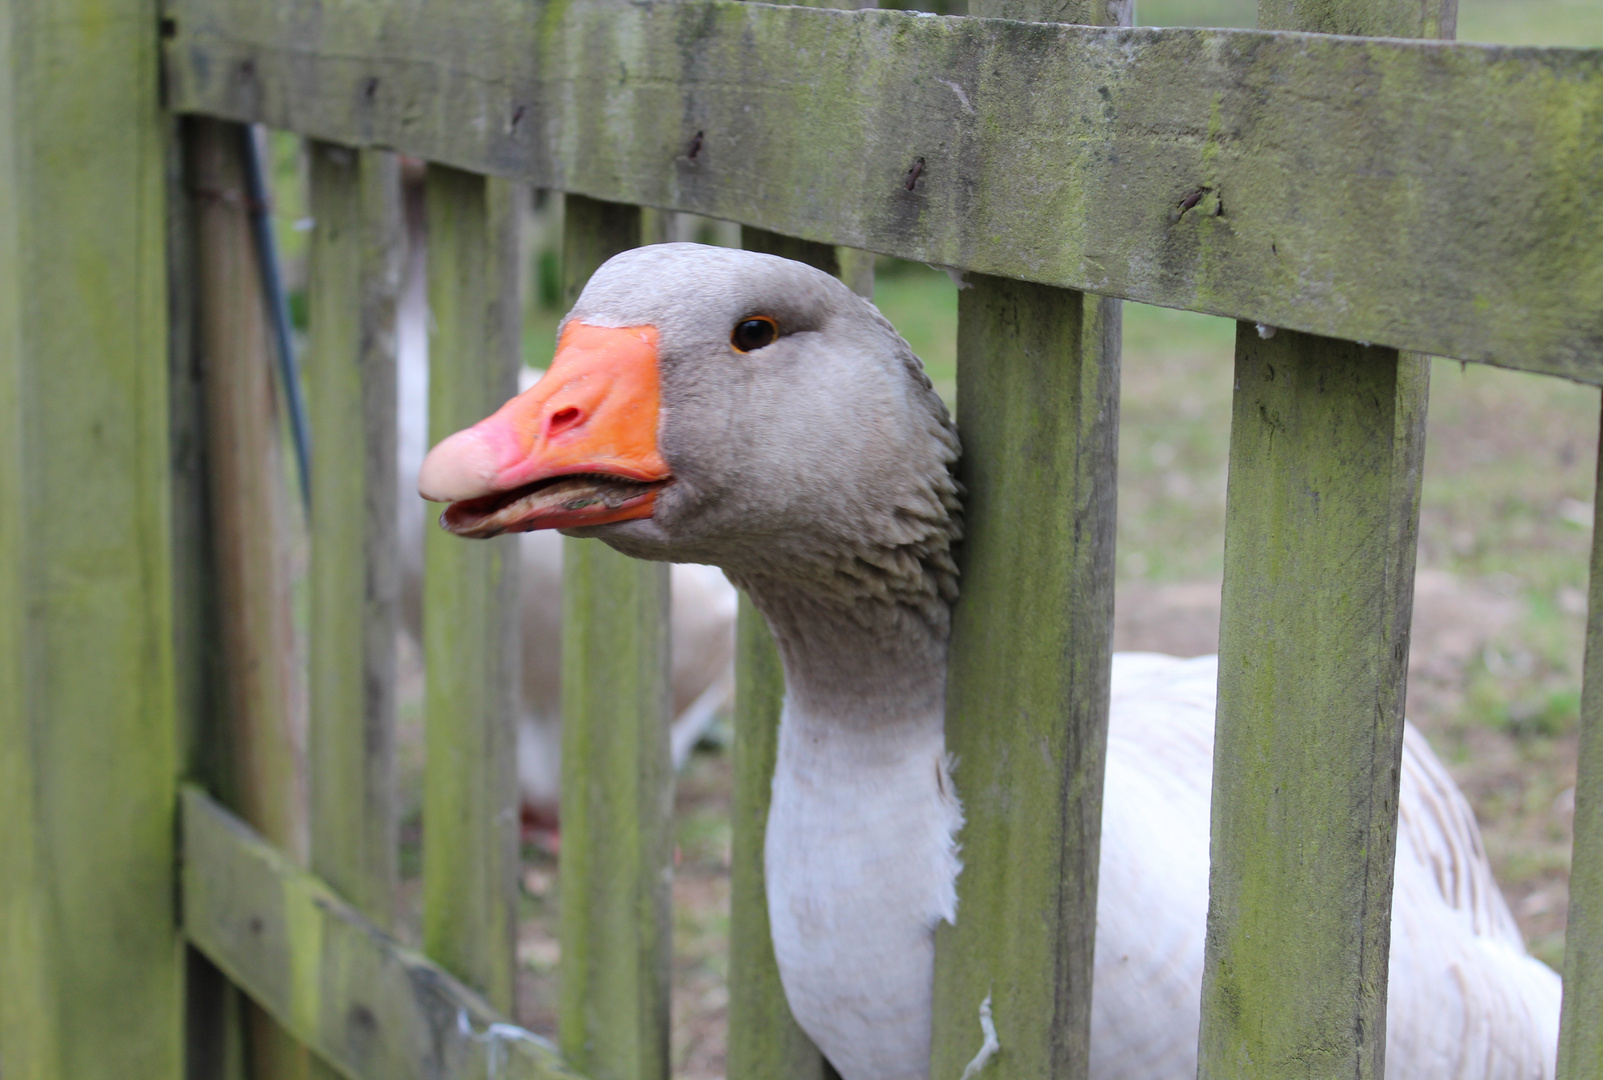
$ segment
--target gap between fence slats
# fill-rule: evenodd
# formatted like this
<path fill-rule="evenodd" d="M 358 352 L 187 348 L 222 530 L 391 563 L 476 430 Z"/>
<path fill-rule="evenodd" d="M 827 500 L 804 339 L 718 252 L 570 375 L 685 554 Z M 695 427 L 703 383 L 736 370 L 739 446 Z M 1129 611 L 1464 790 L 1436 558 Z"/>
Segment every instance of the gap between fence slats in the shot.
<path fill-rule="evenodd" d="M 672 779 L 668 735 L 670 717 L 667 565 L 629 559 L 596 540 L 569 539 L 564 542 L 562 710 L 563 720 L 559 1044 L 569 1065 L 601 1080 L 666 1080 L 668 1075 L 671 949 Z M 641 243 L 640 209 L 573 196 L 566 199 L 562 273 L 565 302 L 571 305 L 590 276 L 608 257 Z"/>
<path fill-rule="evenodd" d="M 734 785 L 731 809 L 731 889 L 727 1073 L 731 1080 L 816 1080 L 832 1076 L 834 1072 L 793 1018 L 781 986 L 772 945 L 765 886 L 764 840 L 777 752 L 777 736 L 784 695 L 784 674 L 776 647 L 762 614 L 742 594 L 738 612 L 735 732 L 732 754 Z M 873 291 L 873 255 L 744 227 L 742 247 L 800 261 L 843 279 L 854 291 L 871 299 Z"/>
<path fill-rule="evenodd" d="M 244 140 L 256 135 L 238 124 L 201 120 L 190 127 L 189 176 L 197 197 L 198 344 L 200 348 L 220 647 L 219 700 L 228 779 L 223 788 L 243 818 L 299 863 L 306 859 L 305 773 L 306 695 L 302 652 L 294 624 L 291 534 L 299 519 L 290 486 L 268 312 L 250 215 L 257 209 L 246 194 Z M 311 1059 L 265 1012 L 246 1006 L 246 1046 L 251 1076 L 263 1080 L 286 1080 L 307 1075 Z"/>
<path fill-rule="evenodd" d="M 424 639 L 426 665 L 423 896 L 423 951 L 508 1015 L 513 1010 L 518 866 L 514 727 L 517 683 L 516 537 L 467 542 L 431 526 L 425 542 Z M 516 392 L 520 334 L 513 185 L 431 164 L 426 175 L 430 328 L 429 440 L 432 444 L 490 414 Z"/>
<path fill-rule="evenodd" d="M 300 868 L 198 788 L 189 787 L 181 798 L 182 891 L 186 930 L 193 942 L 303 1043 L 352 1080 L 577 1080 L 548 1043 L 506 1022 L 505 1017 L 441 967 L 399 944 L 339 897 L 322 880 Z"/>
<path fill-rule="evenodd" d="M 1603 110 L 1603 51 L 1513 49 L 1242 30 L 1092 28 L 687 0 L 669 5 L 585 0 L 542 8 L 488 5 L 469 12 L 460 5 L 390 1 L 332 7 L 311 1 L 175 0 L 166 68 L 175 109 L 253 118 L 343 142 L 369 142 L 546 187 L 734 220 L 814 240 L 1337 337 L 1601 381 L 1603 201 L 1588 197 L 1603 166 L 1603 128 L 1580 121 Z"/>
<path fill-rule="evenodd" d="M 1603 518 L 1595 515 L 1589 581 L 1589 601 L 1580 724 L 1568 917 L 1565 937 L 1563 996 L 1557 1070 L 1558 1080 L 1603 1080 L 1603 968 Z M 1594 496 L 1596 514 L 1603 514 L 1603 436 L 1600 432 L 1598 483 Z"/>

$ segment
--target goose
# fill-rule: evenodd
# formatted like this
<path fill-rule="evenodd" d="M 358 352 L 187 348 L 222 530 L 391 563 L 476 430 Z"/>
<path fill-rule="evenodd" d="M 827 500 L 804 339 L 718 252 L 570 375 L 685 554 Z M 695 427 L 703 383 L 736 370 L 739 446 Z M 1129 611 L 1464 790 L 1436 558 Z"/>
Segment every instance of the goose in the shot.
<path fill-rule="evenodd" d="M 750 597 L 774 631 L 786 683 L 765 851 L 771 933 L 782 984 L 795 1018 L 846 1080 L 923 1080 L 929 1073 L 934 926 L 955 919 L 961 809 L 942 735 L 947 639 L 958 580 L 951 550 L 961 534 L 957 431 L 916 357 L 880 312 L 824 272 L 770 255 L 673 243 L 625 251 L 599 268 L 559 328 L 558 355 L 540 384 L 431 450 L 418 476 L 421 495 L 446 504 L 440 523 L 464 538 L 543 528 L 598 539 L 633 557 L 716 564 Z M 1093 982 L 1090 1074 L 1098 1080 L 1190 1080 L 1195 1074 L 1208 883 L 1208 831 L 1217 657 L 1114 655 Z M 1529 955 L 1494 880 L 1470 809 L 1418 731 L 1404 734 L 1388 1013 L 1387 1074 L 1407 1080 L 1537 1080 L 1553 1074 L 1560 986 L 1557 975 Z"/>
<path fill-rule="evenodd" d="M 562 538 L 554 532 L 531 531 L 519 537 L 520 680 L 515 749 L 517 779 L 523 820 L 535 834 L 550 834 L 559 822 L 561 764 L 560 648 L 562 600 Z M 427 449 L 428 379 L 428 313 L 422 170 L 405 184 L 408 246 L 397 313 L 397 469 L 402 631 L 414 656 L 421 652 L 424 560 L 425 504 L 417 497 L 415 480 Z M 669 736 L 673 767 L 679 769 L 715 719 L 733 705 L 737 594 L 719 570 L 711 566 L 682 564 L 672 567 L 670 631 L 672 722 Z M 542 372 L 524 367 L 519 374 L 520 390 L 530 390 Z"/>

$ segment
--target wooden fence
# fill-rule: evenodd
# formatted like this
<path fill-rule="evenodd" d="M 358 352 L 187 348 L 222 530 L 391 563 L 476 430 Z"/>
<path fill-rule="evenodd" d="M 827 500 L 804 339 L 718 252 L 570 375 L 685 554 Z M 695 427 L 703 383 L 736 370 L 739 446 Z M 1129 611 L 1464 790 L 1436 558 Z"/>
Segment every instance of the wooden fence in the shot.
<path fill-rule="evenodd" d="M 427 159 L 433 436 L 482 417 L 513 391 L 518 321 L 510 181 L 569 192 L 562 273 L 569 298 L 608 255 L 642 242 L 642 205 L 740 221 L 749 242 L 839 270 L 838 245 L 964 269 L 958 355 L 969 525 L 952 645 L 947 728 L 967 814 L 959 921 L 938 933 L 934 1077 L 954 1080 L 979 1048 L 978 1002 L 992 994 L 1004 1051 L 986 1069 L 998 1079 L 1084 1076 L 1108 686 L 1120 297 L 1240 319 L 1231 454 L 1202 1076 L 1235 1077 L 1227 1045 L 1286 1062 L 1317 1036 L 1326 1075 L 1377 1077 L 1386 974 L 1386 934 L 1428 353 L 1603 384 L 1603 51 L 1495 48 L 1401 39 L 1453 36 L 1454 0 L 1260 0 L 1260 30 L 1132 29 L 1124 0 L 975 0 L 968 19 L 694 0 L 169 0 L 3 0 L 0 25 L 0 1077 L 80 1080 L 236 1076 L 661 1078 L 668 1073 L 666 574 L 592 543 L 569 542 L 565 626 L 562 985 L 556 1049 L 512 1026 L 516 811 L 510 763 L 512 561 L 507 543 L 430 538 L 426 559 L 427 777 L 422 954 L 386 934 L 395 913 L 393 339 L 399 224 L 393 151 Z M 303 675 L 287 646 L 293 506 L 274 482 L 272 389 L 241 174 L 243 122 L 268 123 L 311 139 L 311 657 Z M 821 1077 L 825 1065 L 787 1014 L 768 943 L 760 854 L 781 676 L 764 627 L 741 612 L 728 1072 L 739 1080 Z M 1594 554 L 1560 1074 L 1603 1078 L 1603 570 Z M 1267 751 L 1271 717 L 1298 730 L 1299 753 Z M 296 754 L 309 757 L 309 791 L 292 790 Z"/>

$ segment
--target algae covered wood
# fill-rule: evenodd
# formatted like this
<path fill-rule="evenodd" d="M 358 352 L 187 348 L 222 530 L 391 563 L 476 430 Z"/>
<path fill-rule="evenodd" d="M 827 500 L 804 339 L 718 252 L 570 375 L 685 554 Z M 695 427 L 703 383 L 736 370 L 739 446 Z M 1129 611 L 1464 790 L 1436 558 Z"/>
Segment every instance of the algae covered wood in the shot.
<path fill-rule="evenodd" d="M 1074 27 L 881 11 L 844 12 L 709 0 L 662 3 L 580 0 L 553 6 L 368 4 L 175 0 L 167 71 L 175 109 L 254 118 L 339 141 L 374 144 L 590 196 L 701 213 L 812 240 L 1434 354 L 1603 381 L 1603 201 L 1592 197 L 1603 160 L 1603 50 L 1530 49 L 1239 30 Z"/>
<path fill-rule="evenodd" d="M 1210 893 L 1200 1036 L 1200 1077 L 1381 1077 L 1384 1064 L 1386 987 L 1402 729 L 1428 377 L 1425 358 L 1281 331 L 1268 340 L 1243 323 L 1239 326 L 1228 488 L 1211 831 Z"/>
<path fill-rule="evenodd" d="M 547 1042 L 514 1025 L 448 971 L 397 942 L 336 894 L 328 884 L 299 867 L 197 788 L 189 787 L 182 793 L 182 900 L 189 938 L 289 1030 L 346 1078 L 366 1080 L 576 1080 Z"/>
<path fill-rule="evenodd" d="M 517 681 L 516 537 L 469 542 L 432 527 L 425 541 L 424 630 L 426 676 L 423 904 L 423 951 L 506 1013 L 513 1005 L 518 861 L 514 731 Z M 519 334 L 514 191 L 510 183 L 431 165 L 426 174 L 430 324 L 429 434 L 431 444 L 486 417 L 516 392 Z"/>
<path fill-rule="evenodd" d="M 397 897 L 399 842 L 395 782 L 396 647 L 399 559 L 396 532 L 396 322 L 401 236 L 399 174 L 394 155 L 315 142 L 306 147 L 310 165 L 310 337 L 305 366 L 312 439 L 309 706 L 311 868 L 378 926 L 390 926 Z"/>
<path fill-rule="evenodd" d="M 959 298 L 960 477 L 966 489 L 960 596 L 955 608 L 947 693 L 947 749 L 959 763 L 952 776 L 965 813 L 957 922 L 937 929 L 933 1076 L 955 1079 L 982 1050 L 982 1012 L 994 1023 L 1001 1049 L 982 1074 L 1002 1078 L 1086 1076 L 1103 768 L 1106 742 L 1112 615 L 1120 316 L 1118 302 L 1043 286 L 971 275 Z"/>
<path fill-rule="evenodd" d="M 242 125 L 205 120 L 188 125 L 188 178 L 199 199 L 196 217 L 197 329 L 204 403 L 212 551 L 215 559 L 221 723 L 215 731 L 225 746 L 221 764 L 228 775 L 221 788 L 246 820 L 300 863 L 308 854 L 304 762 L 307 705 L 303 645 L 293 618 L 296 576 L 290 531 L 298 524 L 296 505 L 289 490 L 279 386 L 271 357 L 272 340 L 246 178 L 247 142 L 257 135 Z M 290 1080 L 307 1075 L 311 1058 L 268 1015 L 246 1003 L 243 1014 L 249 1074 L 262 1080 Z"/>
<path fill-rule="evenodd" d="M 667 625 L 669 586 L 667 565 L 630 559 L 595 540 L 567 539 L 564 548 L 562 672 L 563 751 L 562 756 L 561 972 L 559 992 L 559 1044 L 568 1063 L 599 1080 L 664 1080 L 668 1077 L 672 783 L 668 737 L 670 710 Z M 565 207 L 563 273 L 565 298 L 571 303 L 586 280 L 609 256 L 640 244 L 640 209 L 570 196 Z"/>
<path fill-rule="evenodd" d="M 1564 976 L 1557 1072 L 1558 1080 L 1603 1080 L 1603 960 L 1603 520 L 1594 520 L 1589 586 L 1589 601 L 1575 801 L 1572 862 L 1570 871 L 1568 920 L 1565 935 Z M 1603 495 L 1603 456 L 1600 452 L 1598 494 Z M 1595 504 L 1603 513 L 1603 500 Z"/>
<path fill-rule="evenodd" d="M 1418 355 L 1238 323 L 1227 506 L 1210 842 L 1210 888 L 1199 1043 L 1199 1080 L 1240 1076 L 1382 1078 L 1403 719 L 1429 375 L 1428 360 Z M 1260 0 L 1260 26 L 1365 33 L 1453 33 L 1457 0 Z"/>
<path fill-rule="evenodd" d="M 173 807 L 180 764 L 175 712 L 170 531 L 164 124 L 158 97 L 157 8 L 145 0 L 19 0 L 0 5 L 0 823 L 0 1071 L 27 1080 L 103 1080 L 178 1076 L 183 1066 L 183 951 L 176 924 Z"/>

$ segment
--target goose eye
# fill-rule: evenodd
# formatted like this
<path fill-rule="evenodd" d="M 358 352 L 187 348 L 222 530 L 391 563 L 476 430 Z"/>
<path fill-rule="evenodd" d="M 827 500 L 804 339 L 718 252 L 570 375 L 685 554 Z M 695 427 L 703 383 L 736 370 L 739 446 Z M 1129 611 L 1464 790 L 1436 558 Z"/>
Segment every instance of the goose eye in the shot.
<path fill-rule="evenodd" d="M 739 321 L 732 331 L 731 342 L 735 349 L 743 353 L 755 351 L 772 343 L 779 335 L 777 324 L 772 318 L 765 316 L 758 316 Z"/>

